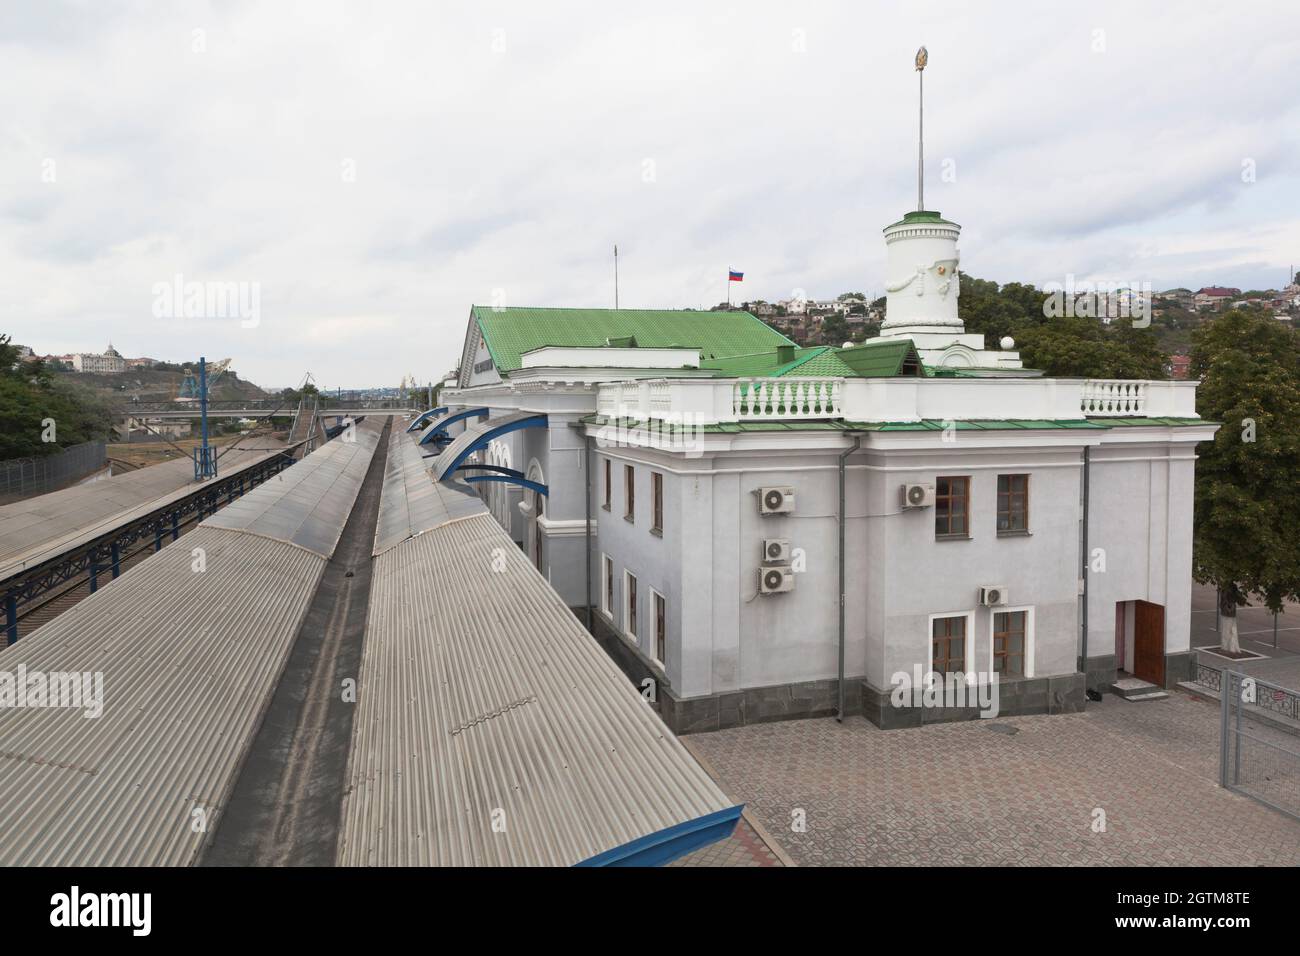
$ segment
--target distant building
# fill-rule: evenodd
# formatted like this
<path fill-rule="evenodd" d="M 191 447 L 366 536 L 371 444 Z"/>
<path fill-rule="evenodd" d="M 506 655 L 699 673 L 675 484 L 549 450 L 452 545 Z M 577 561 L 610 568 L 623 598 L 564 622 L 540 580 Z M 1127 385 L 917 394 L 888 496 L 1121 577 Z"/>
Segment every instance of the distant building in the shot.
<path fill-rule="evenodd" d="M 1199 309 L 1209 309 L 1218 308 L 1235 297 L 1241 295 L 1241 290 L 1236 288 L 1222 287 L 1206 287 L 1197 291 L 1194 297 L 1195 306 Z"/>
<path fill-rule="evenodd" d="M 79 353 L 71 356 L 73 368 L 77 371 L 83 373 L 114 374 L 124 372 L 127 366 L 126 360 L 115 350 L 110 342 L 106 351 L 102 354 L 90 353 Z"/>
<path fill-rule="evenodd" d="M 1171 377 L 1175 380 L 1184 380 L 1188 379 L 1191 360 L 1189 355 L 1183 354 L 1175 354 L 1170 357 L 1170 365 Z"/>
<path fill-rule="evenodd" d="M 131 358 L 125 360 L 126 367 L 131 369 L 140 368 L 150 368 L 158 364 L 158 360 L 147 357 L 141 357 L 137 358 Z"/>
<path fill-rule="evenodd" d="M 166 419 L 151 417 L 128 417 L 124 424 L 115 428 L 123 441 L 159 441 L 165 439 L 177 439 L 189 437 L 192 432 L 192 423 L 188 420 Z"/>

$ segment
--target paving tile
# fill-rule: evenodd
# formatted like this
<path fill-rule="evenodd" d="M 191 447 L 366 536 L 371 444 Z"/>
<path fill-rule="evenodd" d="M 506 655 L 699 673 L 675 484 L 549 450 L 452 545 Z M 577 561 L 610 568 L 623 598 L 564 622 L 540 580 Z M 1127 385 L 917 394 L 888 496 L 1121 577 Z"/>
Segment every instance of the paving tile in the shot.
<path fill-rule="evenodd" d="M 998 718 L 1020 731 L 1015 736 L 991 732 L 982 720 L 883 732 L 858 716 L 840 724 L 831 718 L 754 725 L 692 736 L 691 743 L 711 765 L 722 788 L 747 807 L 799 865 L 1300 865 L 1300 823 L 1217 785 L 1219 714 L 1215 707 L 1177 691 L 1166 700 L 1135 703 L 1108 696 L 1084 713 Z M 743 820 L 733 838 L 678 861 L 680 865 L 780 865 Z M 807 830 L 791 830 L 792 809 L 806 811 Z M 1094 810 L 1105 810 L 1106 832 L 1093 832 Z"/>

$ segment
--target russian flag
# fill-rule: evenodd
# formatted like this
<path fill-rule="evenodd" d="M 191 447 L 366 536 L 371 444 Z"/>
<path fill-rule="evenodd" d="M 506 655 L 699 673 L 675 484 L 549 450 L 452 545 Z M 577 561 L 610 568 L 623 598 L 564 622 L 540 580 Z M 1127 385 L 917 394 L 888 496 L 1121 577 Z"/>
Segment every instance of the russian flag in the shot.
<path fill-rule="evenodd" d="M 729 270 L 729 281 L 735 282 L 739 282 L 743 281 L 743 273 L 738 271 Z"/>

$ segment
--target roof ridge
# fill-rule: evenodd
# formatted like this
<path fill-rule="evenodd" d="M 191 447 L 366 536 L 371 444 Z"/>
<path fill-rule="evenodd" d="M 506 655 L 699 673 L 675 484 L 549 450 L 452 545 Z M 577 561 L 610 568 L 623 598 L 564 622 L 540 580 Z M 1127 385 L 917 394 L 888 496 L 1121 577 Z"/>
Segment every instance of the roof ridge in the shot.
<path fill-rule="evenodd" d="M 566 307 L 521 305 L 499 306 L 472 304 L 472 310 L 484 309 L 499 313 L 514 311 L 588 312 L 649 312 L 662 313 L 666 312 L 701 315 L 714 314 L 709 310 L 686 308 L 612 308 L 595 306 L 587 307 Z M 732 314 L 742 314 L 757 318 L 745 310 L 730 310 Z"/>

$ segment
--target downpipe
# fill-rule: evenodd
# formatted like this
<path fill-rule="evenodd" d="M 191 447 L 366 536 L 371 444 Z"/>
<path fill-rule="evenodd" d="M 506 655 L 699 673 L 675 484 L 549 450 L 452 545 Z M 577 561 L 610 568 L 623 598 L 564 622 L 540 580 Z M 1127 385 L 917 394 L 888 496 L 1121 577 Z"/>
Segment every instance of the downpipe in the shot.
<path fill-rule="evenodd" d="M 1085 678 L 1085 698 L 1098 703 L 1103 697 L 1097 690 L 1088 687 L 1087 680 L 1088 654 L 1089 598 L 1089 534 L 1090 476 L 1090 447 L 1085 446 L 1083 450 L 1082 465 L 1082 553 L 1081 557 L 1082 595 L 1081 623 L 1082 627 L 1081 646 L 1081 669 Z"/>
<path fill-rule="evenodd" d="M 846 631 L 846 521 L 845 517 L 846 499 L 846 459 L 861 448 L 861 434 L 854 434 L 853 445 L 838 456 L 838 488 L 839 502 L 837 514 L 838 537 L 839 595 L 838 624 L 838 678 L 837 685 L 838 695 L 837 722 L 842 723 L 845 711 L 845 653 Z"/>

